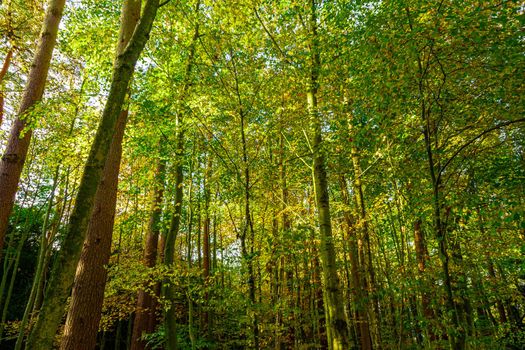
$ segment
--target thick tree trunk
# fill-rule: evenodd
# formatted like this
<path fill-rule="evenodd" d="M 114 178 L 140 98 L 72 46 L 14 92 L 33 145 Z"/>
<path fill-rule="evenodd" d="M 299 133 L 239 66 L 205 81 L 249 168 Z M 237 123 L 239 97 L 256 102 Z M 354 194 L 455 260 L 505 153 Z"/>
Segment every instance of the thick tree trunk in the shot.
<path fill-rule="evenodd" d="M 65 0 L 49 0 L 41 35 L 25 88 L 17 117 L 12 126 L 6 149 L 0 161 L 0 259 L 9 217 L 13 207 L 18 185 L 31 140 L 32 131 L 26 128 L 27 124 L 27 112 L 42 98 L 54 47 L 56 42 L 58 30 L 64 7 Z"/>
<path fill-rule="evenodd" d="M 102 178 L 97 190 L 94 206 L 76 273 L 70 305 L 63 336 L 61 342 L 61 350 L 72 350 L 93 349 L 96 344 L 96 337 L 101 316 L 107 273 L 106 266 L 109 262 L 117 198 L 118 178 L 122 153 L 122 142 L 129 112 L 124 110 L 120 113 L 104 168 Z M 121 54 L 128 42 L 140 18 L 141 0 L 126 0 L 123 5 L 117 54 Z"/>
<path fill-rule="evenodd" d="M 124 109 L 119 118 L 117 127 L 104 169 L 103 177 L 96 194 L 95 203 L 76 273 L 69 311 L 67 317 L 64 332 L 61 341 L 60 350 L 92 350 L 96 344 L 96 337 L 100 321 L 107 273 L 106 265 L 108 264 L 110 255 L 116 203 L 119 167 L 122 150 L 121 145 L 128 113 Z"/>
<path fill-rule="evenodd" d="M 52 348 L 53 339 L 63 314 L 63 307 L 70 291 L 94 204 L 97 190 L 102 174 L 116 127 L 118 117 L 121 112 L 130 80 L 136 63 L 148 39 L 159 4 L 159 0 L 147 0 L 144 11 L 139 23 L 123 53 L 118 55 L 114 67 L 112 81 L 109 94 L 99 126 L 84 169 L 74 206 L 61 248 L 55 261 L 50 279 L 47 287 L 43 304 L 37 321 L 28 341 L 28 347 L 35 350 Z"/>

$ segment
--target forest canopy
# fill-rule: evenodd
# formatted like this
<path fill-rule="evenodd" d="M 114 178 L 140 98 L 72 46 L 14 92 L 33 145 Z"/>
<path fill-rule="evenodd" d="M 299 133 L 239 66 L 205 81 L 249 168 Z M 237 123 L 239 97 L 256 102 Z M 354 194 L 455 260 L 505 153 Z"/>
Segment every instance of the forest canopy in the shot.
<path fill-rule="evenodd" d="M 525 339 L 525 3 L 521 0 L 234 0 L 0 0 L 0 348 L 21 350 L 174 349 L 362 349 L 524 349 Z"/>

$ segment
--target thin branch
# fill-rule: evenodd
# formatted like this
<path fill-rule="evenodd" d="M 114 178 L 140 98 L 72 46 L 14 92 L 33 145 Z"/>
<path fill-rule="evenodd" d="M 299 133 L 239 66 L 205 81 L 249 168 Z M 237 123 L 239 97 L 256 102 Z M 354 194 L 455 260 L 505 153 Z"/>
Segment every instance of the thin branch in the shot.
<path fill-rule="evenodd" d="M 259 14 L 256 7 L 254 5 L 253 9 L 256 16 L 261 25 L 268 36 L 276 48 L 278 50 L 284 61 L 286 63 L 291 66 L 293 66 L 293 62 L 291 62 L 287 55 L 277 42 L 275 38 L 268 29 Z"/>
<path fill-rule="evenodd" d="M 483 136 L 495 130 L 500 129 L 509 125 L 522 122 L 525 122 L 525 118 L 521 118 L 516 120 L 503 122 L 496 125 L 490 128 L 485 130 L 464 144 L 460 147 L 458 149 L 447 161 L 440 169 L 438 174 L 437 181 L 439 181 L 443 173 L 446 168 L 463 150 L 469 146 L 474 142 Z"/>

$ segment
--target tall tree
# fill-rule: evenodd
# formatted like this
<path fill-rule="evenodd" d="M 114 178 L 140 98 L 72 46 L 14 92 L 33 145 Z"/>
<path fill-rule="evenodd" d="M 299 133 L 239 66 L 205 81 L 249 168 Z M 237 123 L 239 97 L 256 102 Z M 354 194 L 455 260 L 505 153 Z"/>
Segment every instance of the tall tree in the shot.
<path fill-rule="evenodd" d="M 308 17 L 309 16 L 308 24 L 311 38 L 310 47 L 310 70 L 308 78 L 307 99 L 307 110 L 311 125 L 313 137 L 313 176 L 320 235 L 320 247 L 319 251 L 321 259 L 323 275 L 323 294 L 329 350 L 340 350 L 349 348 L 349 337 L 346 318 L 343 308 L 343 302 L 336 262 L 336 254 L 331 220 L 326 167 L 325 161 L 326 149 L 323 144 L 321 114 L 318 107 L 317 95 L 319 87 L 319 77 L 321 66 L 318 30 L 318 4 L 316 0 L 310 0 Z"/>
<path fill-rule="evenodd" d="M 166 239 L 164 251 L 164 263 L 167 267 L 172 268 L 175 261 L 175 242 L 180 229 L 183 200 L 183 181 L 184 177 L 183 170 L 185 135 L 185 122 L 184 117 L 188 110 L 185 104 L 188 92 L 192 84 L 193 80 L 192 72 L 195 65 L 195 54 L 197 41 L 199 38 L 199 21 L 197 19 L 194 25 L 193 35 L 185 68 L 182 92 L 177 103 L 176 116 L 176 136 L 175 155 L 176 159 L 175 172 L 175 205 Z M 177 348 L 176 327 L 176 311 L 173 302 L 175 298 L 175 286 L 167 280 L 163 287 L 163 294 L 171 304 L 165 312 L 164 321 L 166 332 L 166 344 L 168 350 L 174 350 Z M 201 2 L 197 0 L 195 6 L 195 13 L 198 14 Z"/>
<path fill-rule="evenodd" d="M 159 238 L 164 191 L 165 181 L 165 172 L 166 162 L 161 151 L 159 157 L 157 167 L 155 173 L 155 179 L 153 195 L 153 199 L 151 204 L 150 215 L 145 239 L 144 256 L 143 254 L 144 265 L 151 268 L 155 266 L 157 259 L 158 244 Z M 138 295 L 137 300 L 137 304 L 133 328 L 131 350 L 141 350 L 146 348 L 146 342 L 141 338 L 144 332 L 149 333 L 153 333 L 156 316 L 155 301 L 149 290 L 145 289 L 140 289 Z M 159 142 L 159 151 L 162 150 L 161 142 Z"/>
<path fill-rule="evenodd" d="M 7 146 L 0 162 L 0 257 L 2 250 L 9 217 L 13 207 L 18 186 L 30 144 L 32 131 L 29 127 L 31 118 L 31 109 L 43 96 L 49 68 L 58 33 L 59 26 L 64 8 L 65 0 L 49 0 L 39 42 L 33 60 L 22 99 L 16 119 L 12 126 Z"/>
<path fill-rule="evenodd" d="M 140 20 L 124 51 L 117 56 L 114 66 L 110 91 L 99 126 L 86 163 L 74 206 L 60 251 L 55 261 L 50 279 L 46 291 L 42 307 L 27 344 L 31 349 L 49 349 L 52 345 L 54 336 L 64 312 L 62 308 L 70 291 L 93 207 L 97 189 L 102 176 L 103 168 L 105 164 L 121 110 L 136 63 L 147 42 L 159 5 L 159 0 L 148 0 L 145 4 Z"/>
<path fill-rule="evenodd" d="M 98 187 L 94 202 L 94 206 L 76 272 L 70 304 L 63 336 L 61 340 L 61 349 L 93 349 L 96 344 L 96 336 L 98 331 L 107 276 L 106 266 L 109 262 L 117 196 L 118 178 L 122 152 L 122 142 L 128 116 L 128 110 L 126 106 L 120 113 L 117 122 L 115 131 L 104 168 L 101 181 Z M 141 0 L 127 0 L 123 2 L 119 38 L 117 49 L 117 55 L 122 54 L 131 37 L 140 18 Z"/>

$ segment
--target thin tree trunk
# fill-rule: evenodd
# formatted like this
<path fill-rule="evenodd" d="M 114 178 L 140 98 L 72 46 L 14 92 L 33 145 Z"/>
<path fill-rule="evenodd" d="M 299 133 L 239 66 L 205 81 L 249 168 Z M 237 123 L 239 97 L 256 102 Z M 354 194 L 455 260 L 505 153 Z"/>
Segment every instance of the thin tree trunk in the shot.
<path fill-rule="evenodd" d="M 204 306 L 203 316 L 204 330 L 205 334 L 208 335 L 210 331 L 210 323 L 209 314 L 206 310 L 209 305 L 209 294 L 207 290 L 209 288 L 210 266 L 210 228 L 211 223 L 210 212 L 210 177 L 212 165 L 212 160 L 210 152 L 207 158 L 207 162 L 205 171 L 204 182 L 204 217 L 203 240 L 203 276 L 205 285 Z"/>
<path fill-rule="evenodd" d="M 351 266 L 351 272 L 352 284 L 351 293 L 355 304 L 355 317 L 358 328 L 358 334 L 361 350 L 367 350 L 372 349 L 372 346 L 369 321 L 366 310 L 370 307 L 362 304 L 368 303 L 369 297 L 367 291 L 366 285 L 363 285 L 363 280 L 360 274 L 361 269 L 359 263 L 356 225 L 355 221 L 352 217 L 350 210 L 348 209 L 344 213 L 344 219 L 346 224 L 348 245 L 349 245 L 349 255 Z M 340 178 L 340 183 L 343 202 L 348 208 L 350 207 L 350 202 L 346 180 L 343 175 Z"/>
<path fill-rule="evenodd" d="M 2 82 L 4 78 L 7 73 L 11 63 L 11 59 L 13 54 L 13 47 L 10 47 L 10 48 L 4 60 L 4 62 L 2 68 L 0 72 L 0 127 L 2 124 L 4 113 L 4 102 L 5 96 Z"/>
<path fill-rule="evenodd" d="M 372 260 L 371 244 L 370 239 L 370 233 L 364 198 L 362 179 L 362 174 L 357 146 L 352 145 L 351 154 L 354 171 L 354 179 L 355 199 L 359 218 L 358 227 L 361 232 L 362 241 L 360 259 L 361 257 L 361 264 L 366 275 L 362 276 L 365 282 L 363 282 L 367 289 L 367 293 L 371 296 L 372 305 L 368 309 L 368 316 L 372 327 L 370 331 L 374 347 L 381 348 L 380 325 L 380 311 L 379 302 L 376 291 L 376 284 L 375 271 Z"/>
<path fill-rule="evenodd" d="M 183 194 L 183 166 L 182 166 L 184 147 L 184 132 L 182 128 L 180 117 L 177 115 L 177 127 L 176 162 L 175 196 L 175 205 L 172 216 L 169 230 L 166 237 L 165 248 L 164 263 L 169 269 L 173 268 L 175 257 L 175 242 L 180 229 Z M 173 284 L 168 279 L 163 286 L 163 295 L 171 304 L 165 312 L 164 319 L 166 334 L 166 350 L 177 350 L 176 327 L 176 312 L 174 304 L 172 303 L 175 298 L 175 289 Z"/>
<path fill-rule="evenodd" d="M 336 254 L 332 232 L 327 176 L 321 126 L 321 117 L 318 110 L 317 95 L 319 86 L 318 79 L 321 67 L 317 29 L 317 0 L 311 0 L 309 21 L 312 39 L 310 57 L 311 69 L 309 79 L 309 85 L 307 93 L 307 109 L 313 132 L 313 174 L 318 220 L 320 231 L 320 247 L 319 252 L 323 274 L 323 294 L 329 350 L 345 350 L 349 348 L 349 337 L 347 323 L 345 316 L 343 297 L 337 272 Z"/>
<path fill-rule="evenodd" d="M 429 258 L 428 250 L 426 244 L 423 232 L 421 228 L 422 223 L 421 219 L 417 219 L 414 225 L 414 242 L 419 276 L 421 280 L 424 280 L 425 273 L 426 267 L 426 263 Z M 428 287 L 423 283 L 423 289 L 421 293 L 421 304 L 424 318 L 428 321 L 434 319 L 434 313 L 430 305 L 430 297 L 426 289 Z M 431 327 L 426 327 L 425 333 L 428 333 L 429 339 L 431 341 L 435 339 L 435 335 Z"/>
<path fill-rule="evenodd" d="M 53 203 L 55 196 L 54 194 L 57 186 L 60 167 L 56 166 L 55 172 L 53 180 L 53 184 L 42 228 L 39 252 L 35 273 L 30 294 L 19 328 L 19 332 L 15 346 L 15 350 L 21 349 L 24 336 L 26 331 L 26 327 L 29 320 L 30 315 L 35 303 L 41 283 L 44 278 L 44 271 L 47 266 L 45 263 L 46 254 L 49 247 L 49 242 L 47 238 L 47 229 Z"/>
<path fill-rule="evenodd" d="M 47 287 L 43 304 L 37 321 L 28 341 L 28 347 L 35 350 L 46 350 L 52 347 L 53 339 L 63 314 L 63 309 L 74 279 L 75 272 L 94 205 L 97 189 L 100 181 L 115 131 L 118 118 L 121 112 L 128 87 L 135 65 L 148 39 L 159 4 L 159 0 L 147 0 L 144 10 L 139 23 L 123 53 L 118 55 L 115 63 L 110 91 L 98 129 L 87 160 L 81 180 L 72 214 L 65 234 L 63 243 L 54 264 L 52 273 Z"/>
<path fill-rule="evenodd" d="M 194 60 L 197 41 L 199 37 L 199 22 L 197 21 L 195 25 L 194 32 L 185 71 L 185 78 L 181 96 L 179 98 L 180 103 L 176 118 L 177 126 L 176 157 L 175 203 L 175 206 L 168 233 L 167 232 L 164 253 L 164 262 L 167 267 L 171 268 L 175 260 L 175 242 L 180 229 L 183 195 L 183 168 L 182 164 L 184 153 L 184 144 L 185 142 L 183 116 L 185 112 L 183 109 L 183 103 L 190 88 L 192 81 L 192 71 L 194 64 Z M 177 348 L 176 329 L 176 311 L 173 304 L 165 311 L 164 322 L 166 333 L 166 346 L 167 350 L 174 350 Z M 170 303 L 175 299 L 175 286 L 167 280 L 163 286 L 163 294 Z M 195 13 L 199 13 L 200 0 L 196 0 Z"/>
<path fill-rule="evenodd" d="M 432 135 L 436 136 L 437 130 L 431 127 L 430 114 L 431 111 L 426 99 L 427 93 L 425 83 L 427 76 L 427 70 L 422 60 L 420 52 L 417 56 L 418 82 L 418 97 L 420 105 L 420 114 L 422 126 L 424 134 L 425 148 L 428 164 L 428 170 L 432 188 L 432 199 L 433 211 L 434 233 L 438 244 L 439 256 L 442 264 L 443 284 L 445 295 L 445 306 L 453 328 L 449 333 L 449 337 L 450 345 L 453 350 L 463 350 L 465 347 L 465 336 L 464 332 L 461 328 L 453 293 L 449 264 L 450 259 L 447 251 L 446 238 L 446 232 L 442 217 L 442 199 L 441 182 L 439 162 L 435 162 L 435 152 L 433 148 L 431 139 Z M 411 31 L 414 31 L 410 8 L 405 8 Z"/>
<path fill-rule="evenodd" d="M 8 51 L 4 60 L 4 62 L 0 71 L 0 84 L 2 83 L 4 78 L 7 73 L 10 66 L 12 57 L 14 52 L 13 47 L 10 47 L 10 48 Z"/>
<path fill-rule="evenodd" d="M 155 177 L 155 186 L 153 194 L 153 199 L 151 207 L 151 212 L 147 230 L 143 261 L 146 267 L 151 268 L 155 266 L 157 259 L 157 255 L 160 226 L 160 219 L 162 211 L 162 205 L 164 190 L 165 162 L 162 158 L 162 154 L 159 155 Z M 131 350 L 142 350 L 146 348 L 146 342 L 140 338 L 143 333 L 151 333 L 155 330 L 151 326 L 155 324 L 149 321 L 155 318 L 155 305 L 154 298 L 149 291 L 142 289 L 138 292 L 138 297 L 133 330 Z"/>
<path fill-rule="evenodd" d="M 25 118 L 28 111 L 42 98 L 54 47 L 56 42 L 59 25 L 66 0 L 49 0 L 40 38 L 26 84 L 17 117 L 12 126 L 6 149 L 0 161 L 0 259 L 2 253 L 3 245 L 9 217 L 13 207 L 18 185 L 24 164 L 27 155 L 32 134 L 32 130 L 27 128 L 28 122 Z"/>
<path fill-rule="evenodd" d="M 6 321 L 8 309 L 11 299 L 17 274 L 19 270 L 19 266 L 21 255 L 25 241 L 27 240 L 29 234 L 31 223 L 29 219 L 22 235 L 18 243 L 16 250 L 16 254 L 14 258 L 13 265 L 10 282 L 7 290 L 7 294 L 3 304 L 2 312 L 0 322 L 0 339 L 3 334 L 4 328 L 6 324 Z"/>

